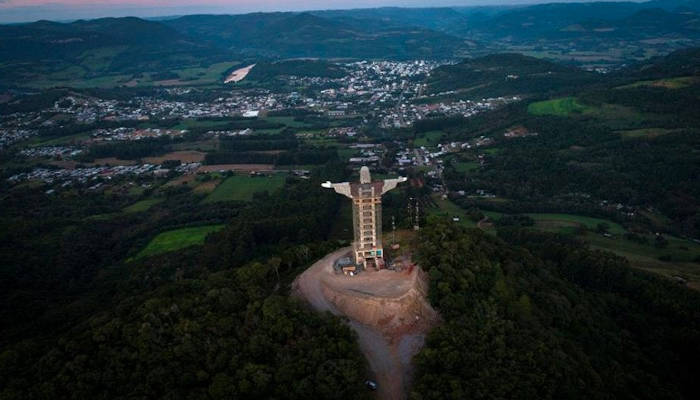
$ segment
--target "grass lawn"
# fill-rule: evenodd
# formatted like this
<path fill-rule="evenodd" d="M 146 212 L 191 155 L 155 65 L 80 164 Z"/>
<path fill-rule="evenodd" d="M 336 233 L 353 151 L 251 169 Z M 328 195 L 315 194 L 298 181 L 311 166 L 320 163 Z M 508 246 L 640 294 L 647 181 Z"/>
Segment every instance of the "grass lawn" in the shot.
<path fill-rule="evenodd" d="M 211 225 L 207 226 L 184 228 L 163 232 L 159 234 L 151 240 L 147 246 L 136 255 L 135 259 L 151 256 L 184 248 L 191 246 L 202 244 L 208 234 L 219 230 L 223 229 L 225 225 Z"/>
<path fill-rule="evenodd" d="M 460 218 L 459 225 L 470 228 L 474 228 L 477 226 L 475 222 L 470 219 L 466 214 L 465 210 L 452 202 L 448 199 L 444 199 L 439 195 L 433 195 L 433 200 L 437 206 L 437 208 L 431 208 L 426 210 L 429 216 L 444 218 L 446 217 L 451 219 L 456 216 Z"/>
<path fill-rule="evenodd" d="M 418 135 L 414 141 L 414 147 L 433 147 L 440 143 L 440 140 L 444 133 L 441 131 L 431 131 Z"/>
<path fill-rule="evenodd" d="M 621 235 L 625 233 L 625 229 L 620 225 L 611 221 L 603 219 L 569 214 L 525 214 L 535 220 L 536 228 L 547 231 L 563 233 L 573 233 L 577 227 L 582 225 L 591 230 L 596 230 L 598 223 L 606 223 L 609 227 L 608 231 L 614 235 Z"/>
<path fill-rule="evenodd" d="M 215 189 L 210 195 L 205 198 L 204 202 L 209 203 L 223 201 L 251 201 L 255 192 L 269 191 L 273 191 L 284 186 L 286 176 L 282 174 L 275 174 L 270 176 L 263 176 L 253 177 L 241 175 L 236 175 L 228 178 Z"/>
<path fill-rule="evenodd" d="M 576 98 L 572 97 L 566 97 L 562 98 L 532 103 L 528 106 L 528 113 L 535 115 L 544 115 L 567 116 L 572 113 L 580 113 L 588 109 L 588 107 L 577 102 Z"/>
<path fill-rule="evenodd" d="M 163 201 L 163 199 L 155 198 L 157 199 L 147 199 L 139 201 L 123 209 L 123 212 L 128 213 L 133 213 L 142 212 L 146 211 L 156 204 L 157 204 Z"/>

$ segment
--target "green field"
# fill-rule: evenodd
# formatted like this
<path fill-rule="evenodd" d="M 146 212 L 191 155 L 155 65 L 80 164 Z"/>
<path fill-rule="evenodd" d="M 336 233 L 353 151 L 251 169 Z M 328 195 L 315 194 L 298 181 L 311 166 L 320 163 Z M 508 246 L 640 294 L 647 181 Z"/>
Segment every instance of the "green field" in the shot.
<path fill-rule="evenodd" d="M 151 256 L 177 250 L 188 247 L 202 244 L 208 234 L 220 230 L 224 228 L 224 225 L 211 225 L 207 226 L 184 228 L 163 232 L 159 234 L 150 241 L 147 246 L 136 255 L 135 259 Z"/>
<path fill-rule="evenodd" d="M 451 219 L 454 217 L 460 217 L 459 225 L 470 228 L 477 227 L 476 223 L 469 218 L 464 209 L 455 204 L 451 201 L 447 199 L 442 199 L 441 195 L 433 195 L 432 197 L 437 207 L 429 208 L 427 211 L 429 217 L 447 218 Z"/>
<path fill-rule="evenodd" d="M 139 201 L 123 209 L 123 212 L 128 213 L 133 213 L 142 212 L 146 211 L 156 204 L 158 204 L 164 200 L 156 198 L 157 199 L 147 199 Z"/>
<path fill-rule="evenodd" d="M 440 140 L 444 133 L 441 131 L 431 131 L 418 135 L 414 141 L 414 147 L 433 147 L 440 143 Z"/>
<path fill-rule="evenodd" d="M 582 226 L 590 230 L 596 230 L 598 224 L 605 223 L 609 226 L 608 232 L 614 235 L 621 235 L 625 233 L 625 229 L 620 225 L 614 222 L 604 219 L 568 214 L 524 214 L 535 220 L 536 228 L 547 231 L 562 233 L 573 233 L 575 229 Z"/>
<path fill-rule="evenodd" d="M 589 108 L 579 103 L 575 97 L 566 97 L 562 98 L 537 102 L 529 104 L 528 109 L 528 113 L 535 115 L 544 115 L 567 116 L 572 113 L 580 113 L 585 111 Z"/>
<path fill-rule="evenodd" d="M 182 82 L 191 85 L 197 85 L 210 84 L 219 82 L 223 82 L 225 78 L 224 74 L 230 69 L 240 63 L 236 61 L 216 63 L 206 67 L 200 67 L 181 69 L 172 71 L 179 75 Z"/>
<path fill-rule="evenodd" d="M 208 203 L 224 201 L 251 201 L 254 193 L 265 191 L 273 191 L 284 186 L 286 176 L 281 174 L 276 174 L 271 176 L 263 176 L 253 177 L 241 175 L 236 175 L 228 178 L 215 189 L 210 195 L 205 198 L 204 202 Z"/>
<path fill-rule="evenodd" d="M 461 173 L 465 173 L 473 171 L 478 169 L 479 167 L 479 163 L 475 161 L 464 162 L 460 161 L 457 161 L 452 164 L 454 166 L 455 170 Z"/>
<path fill-rule="evenodd" d="M 118 56 L 124 49 L 124 47 L 110 47 L 94 51 L 90 51 L 83 54 L 79 65 L 71 65 L 51 73 L 39 76 L 25 83 L 26 86 L 38 88 L 47 88 L 61 86 L 80 88 L 110 88 L 124 85 L 129 86 L 145 86 L 164 85 L 197 86 L 223 83 L 224 73 L 239 63 L 235 61 L 217 63 L 204 67 L 197 67 L 176 69 L 172 70 L 179 78 L 162 81 L 154 80 L 152 73 L 145 73 L 139 77 L 129 74 L 112 74 L 105 72 L 114 58 Z"/>

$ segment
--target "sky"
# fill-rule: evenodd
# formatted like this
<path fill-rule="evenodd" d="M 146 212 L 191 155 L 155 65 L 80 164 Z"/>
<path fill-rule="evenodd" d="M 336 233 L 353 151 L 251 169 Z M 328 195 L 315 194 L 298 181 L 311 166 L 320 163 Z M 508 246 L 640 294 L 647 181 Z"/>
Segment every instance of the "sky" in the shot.
<path fill-rule="evenodd" d="M 26 22 L 44 19 L 59 21 L 115 16 L 129 16 L 150 17 L 205 13 L 242 13 L 260 11 L 279 11 L 366 8 L 386 6 L 427 7 L 510 4 L 528 4 L 546 1 L 542 0 L 198 0 L 52 0 L 0 0 L 0 23 Z M 559 2 L 563 0 L 549 0 Z"/>

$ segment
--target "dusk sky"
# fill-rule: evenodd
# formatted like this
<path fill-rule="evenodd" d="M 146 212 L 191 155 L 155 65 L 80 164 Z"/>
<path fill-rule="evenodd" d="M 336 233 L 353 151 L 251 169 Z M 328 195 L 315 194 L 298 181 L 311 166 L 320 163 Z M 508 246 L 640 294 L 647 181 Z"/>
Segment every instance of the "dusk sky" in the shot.
<path fill-rule="evenodd" d="M 525 4 L 543 2 L 535 0 L 336 0 L 205 0 L 201 1 L 189 0 L 144 0 L 140 1 L 130 0 L 0 0 L 0 23 L 33 21 L 38 19 L 61 20 L 69 20 L 110 16 L 136 16 L 147 17 L 202 13 L 241 13 L 259 11 L 275 11 L 363 8 L 386 6 L 403 6 L 416 7 L 500 4 Z"/>

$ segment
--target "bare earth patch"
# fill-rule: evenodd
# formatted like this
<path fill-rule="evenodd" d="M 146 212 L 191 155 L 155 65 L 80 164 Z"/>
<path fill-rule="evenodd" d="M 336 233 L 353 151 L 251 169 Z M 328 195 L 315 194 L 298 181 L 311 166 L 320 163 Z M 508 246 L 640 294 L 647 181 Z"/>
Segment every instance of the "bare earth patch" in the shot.
<path fill-rule="evenodd" d="M 317 262 L 298 277 L 293 284 L 293 293 L 306 300 L 318 311 L 329 311 L 336 315 L 348 317 L 351 328 L 358 334 L 360 348 L 367 359 L 378 384 L 378 397 L 382 399 L 406 399 L 412 373 L 411 359 L 422 347 L 427 333 L 440 319 L 427 300 L 427 280 L 424 272 L 418 267 L 410 264 L 401 272 L 385 270 L 377 271 L 366 271 L 354 277 L 337 274 L 333 271 L 333 262 L 348 253 L 351 248 L 344 248 L 330 254 Z"/>
<path fill-rule="evenodd" d="M 238 69 L 234 71 L 225 79 L 224 83 L 231 83 L 231 82 L 235 83 L 240 81 L 244 79 L 252 69 L 256 65 L 254 64 Z"/>

